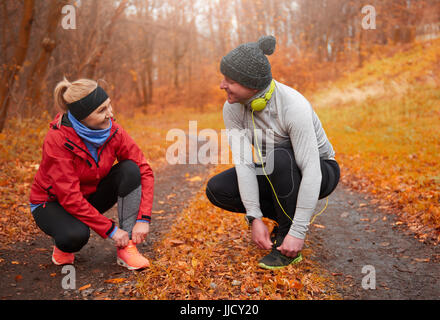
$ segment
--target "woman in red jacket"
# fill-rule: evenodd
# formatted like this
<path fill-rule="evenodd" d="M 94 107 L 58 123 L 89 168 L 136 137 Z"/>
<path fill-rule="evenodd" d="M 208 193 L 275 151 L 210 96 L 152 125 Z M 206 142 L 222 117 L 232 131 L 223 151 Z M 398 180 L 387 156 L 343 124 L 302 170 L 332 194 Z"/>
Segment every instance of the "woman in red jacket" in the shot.
<path fill-rule="evenodd" d="M 74 253 L 80 250 L 88 241 L 90 234 L 90 228 L 104 238 L 108 237 L 114 240 L 117 247 L 117 263 L 131 270 L 146 268 L 149 264 L 148 260 L 137 251 L 136 244 L 143 242 L 148 234 L 153 200 L 154 178 L 152 170 L 140 149 L 132 139 L 113 118 L 111 101 L 104 90 L 93 80 L 81 79 L 71 83 L 65 79 L 56 86 L 54 93 L 56 104 L 61 111 L 51 123 L 43 145 L 42 160 L 33 182 L 30 196 L 31 210 L 36 223 L 44 232 L 53 238 L 55 244 L 51 260 L 57 265 L 72 264 L 74 260 Z M 102 214 L 118 203 L 119 226 Z"/>

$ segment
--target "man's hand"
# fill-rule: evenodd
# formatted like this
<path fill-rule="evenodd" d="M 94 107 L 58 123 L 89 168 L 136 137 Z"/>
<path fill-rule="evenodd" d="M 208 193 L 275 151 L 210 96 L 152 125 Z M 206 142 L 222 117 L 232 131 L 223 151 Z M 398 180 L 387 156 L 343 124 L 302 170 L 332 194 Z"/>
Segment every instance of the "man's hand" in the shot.
<path fill-rule="evenodd" d="M 112 238 L 115 242 L 117 247 L 124 247 L 128 245 L 129 240 L 129 236 L 127 232 L 119 228 L 118 228 Z"/>
<path fill-rule="evenodd" d="M 137 222 L 133 228 L 132 231 L 132 240 L 134 244 L 138 244 L 143 242 L 146 238 L 149 232 L 149 223 L 145 222 Z"/>
<path fill-rule="evenodd" d="M 267 227 L 261 219 L 254 219 L 252 222 L 251 235 L 252 233 L 252 240 L 256 243 L 259 248 L 264 249 L 271 249 L 272 247 L 272 241 L 271 243 L 269 232 Z"/>
<path fill-rule="evenodd" d="M 295 258 L 302 249 L 304 244 L 304 240 L 288 235 L 286 235 L 281 246 L 277 247 L 278 251 L 279 249 L 283 255 L 293 258 Z"/>

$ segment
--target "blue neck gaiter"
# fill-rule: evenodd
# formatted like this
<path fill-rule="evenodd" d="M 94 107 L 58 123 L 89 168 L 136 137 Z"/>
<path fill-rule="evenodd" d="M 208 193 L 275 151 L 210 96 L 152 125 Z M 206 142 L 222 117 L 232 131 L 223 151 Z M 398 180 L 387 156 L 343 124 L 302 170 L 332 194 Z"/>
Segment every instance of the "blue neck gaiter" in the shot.
<path fill-rule="evenodd" d="M 85 126 L 80 122 L 68 111 L 67 114 L 70 121 L 75 131 L 78 135 L 83 140 L 89 151 L 91 155 L 92 155 L 96 162 L 98 161 L 97 153 L 97 149 L 105 143 L 110 134 L 110 130 L 112 126 L 112 122 L 110 119 L 110 124 L 108 128 L 100 130 L 94 130 L 89 128 Z"/>

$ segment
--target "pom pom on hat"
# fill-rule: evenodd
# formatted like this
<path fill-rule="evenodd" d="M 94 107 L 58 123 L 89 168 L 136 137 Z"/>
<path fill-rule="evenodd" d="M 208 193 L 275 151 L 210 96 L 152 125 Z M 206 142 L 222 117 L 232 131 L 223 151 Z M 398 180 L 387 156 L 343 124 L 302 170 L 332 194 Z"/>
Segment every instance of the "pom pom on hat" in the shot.
<path fill-rule="evenodd" d="M 276 40 L 274 36 L 262 36 L 258 41 L 259 48 L 262 50 L 265 55 L 270 55 L 274 52 L 276 44 Z"/>

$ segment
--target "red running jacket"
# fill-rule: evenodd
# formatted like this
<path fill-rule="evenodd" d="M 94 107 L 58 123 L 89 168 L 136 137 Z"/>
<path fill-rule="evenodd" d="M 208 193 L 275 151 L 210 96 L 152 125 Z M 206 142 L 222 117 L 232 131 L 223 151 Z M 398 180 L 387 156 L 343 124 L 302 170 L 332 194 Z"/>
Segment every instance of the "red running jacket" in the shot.
<path fill-rule="evenodd" d="M 129 159 L 135 162 L 140 169 L 141 177 L 142 195 L 137 219 L 141 219 L 150 221 L 153 201 L 154 181 L 154 175 L 141 150 L 122 127 L 113 121 L 109 137 L 106 141 L 98 150 L 98 162 L 94 160 L 83 141 L 76 133 L 66 115 L 62 119 L 61 125 L 56 125 L 61 114 L 58 114 L 50 124 L 50 128 L 45 138 L 43 146 L 42 160 L 31 187 L 30 202 L 34 204 L 56 201 L 67 211 L 87 225 L 103 238 L 107 238 L 114 228 L 116 223 L 98 212 L 86 199 L 96 191 L 98 183 L 108 174 L 116 160 L 121 161 Z"/>

